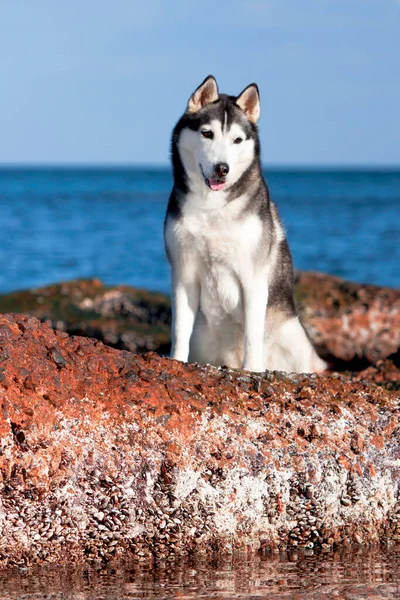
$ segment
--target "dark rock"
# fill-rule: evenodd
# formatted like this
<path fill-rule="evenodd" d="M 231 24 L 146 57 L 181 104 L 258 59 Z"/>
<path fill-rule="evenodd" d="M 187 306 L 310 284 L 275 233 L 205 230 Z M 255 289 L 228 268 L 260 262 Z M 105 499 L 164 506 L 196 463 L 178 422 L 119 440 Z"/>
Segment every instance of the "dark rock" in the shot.
<path fill-rule="evenodd" d="M 106 287 L 98 280 L 78 280 L 26 291 L 22 291 L 0 296 L 0 313 L 13 312 L 32 315 L 54 328 L 72 335 L 80 335 L 96 338 L 113 347 L 141 353 L 153 350 L 162 353 L 169 353 L 170 343 L 170 333 L 171 311 L 169 298 L 165 295 L 124 286 Z"/>

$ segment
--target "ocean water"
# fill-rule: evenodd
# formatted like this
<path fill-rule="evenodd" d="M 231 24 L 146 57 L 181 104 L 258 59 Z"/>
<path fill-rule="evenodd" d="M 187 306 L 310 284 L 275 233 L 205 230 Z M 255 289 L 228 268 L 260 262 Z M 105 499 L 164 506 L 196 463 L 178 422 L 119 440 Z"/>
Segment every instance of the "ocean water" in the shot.
<path fill-rule="evenodd" d="M 109 284 L 125 284 L 169 292 L 169 269 L 164 252 L 163 237 L 163 220 L 172 182 L 170 169 L 144 168 L 30 168 L 0 168 L 0 293 L 34 287 L 69 279 L 96 277 Z M 396 287 L 400 287 L 400 170 L 284 170 L 264 169 L 271 195 L 279 206 L 297 269 L 321 271 L 360 282 Z"/>

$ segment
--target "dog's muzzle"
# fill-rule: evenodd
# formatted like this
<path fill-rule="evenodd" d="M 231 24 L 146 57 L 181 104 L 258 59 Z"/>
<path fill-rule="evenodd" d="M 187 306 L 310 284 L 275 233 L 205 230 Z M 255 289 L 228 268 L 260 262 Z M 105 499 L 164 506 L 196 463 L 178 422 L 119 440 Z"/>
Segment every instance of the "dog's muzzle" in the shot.
<path fill-rule="evenodd" d="M 229 167 L 225 163 L 221 163 L 215 166 L 215 170 L 216 174 L 221 176 L 214 178 L 207 178 L 204 173 L 202 166 L 200 165 L 200 169 L 206 184 L 211 190 L 216 191 L 221 191 L 225 189 L 226 183 L 226 176 L 229 171 Z"/>

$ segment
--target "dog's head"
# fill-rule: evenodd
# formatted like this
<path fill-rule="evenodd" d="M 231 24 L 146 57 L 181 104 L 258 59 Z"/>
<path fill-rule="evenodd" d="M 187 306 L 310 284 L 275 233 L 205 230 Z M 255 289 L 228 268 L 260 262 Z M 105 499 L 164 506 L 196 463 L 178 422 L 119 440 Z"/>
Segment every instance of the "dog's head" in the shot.
<path fill-rule="evenodd" d="M 259 144 L 256 124 L 260 113 L 260 104 L 257 84 L 250 84 L 237 97 L 219 94 L 217 83 L 213 76 L 208 76 L 189 98 L 186 112 L 175 127 L 173 138 L 173 153 L 178 152 L 180 160 L 190 184 L 192 180 L 200 181 L 211 190 L 215 192 L 227 190 L 238 181 L 258 156 L 259 152 Z M 172 156 L 176 168 L 176 157 Z"/>

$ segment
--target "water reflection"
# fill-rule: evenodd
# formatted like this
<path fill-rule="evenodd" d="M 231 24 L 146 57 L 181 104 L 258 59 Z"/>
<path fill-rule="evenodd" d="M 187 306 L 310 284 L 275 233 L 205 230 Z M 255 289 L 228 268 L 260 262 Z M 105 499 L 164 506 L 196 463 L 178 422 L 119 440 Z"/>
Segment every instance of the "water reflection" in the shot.
<path fill-rule="evenodd" d="M 376 548 L 365 550 L 354 548 L 320 554 L 306 553 L 267 555 L 252 557 L 237 556 L 215 560 L 197 559 L 154 565 L 100 569 L 92 568 L 86 570 L 50 568 L 30 572 L 14 571 L 0 571 L 0 599 L 68 600 L 155 599 L 161 600 L 174 599 L 184 600 L 199 599 L 232 599 L 242 598 L 253 600 L 266 597 L 270 600 L 289 598 L 294 600 L 330 598 L 340 600 L 371 599 L 400 599 L 400 545 L 386 548 Z"/>

